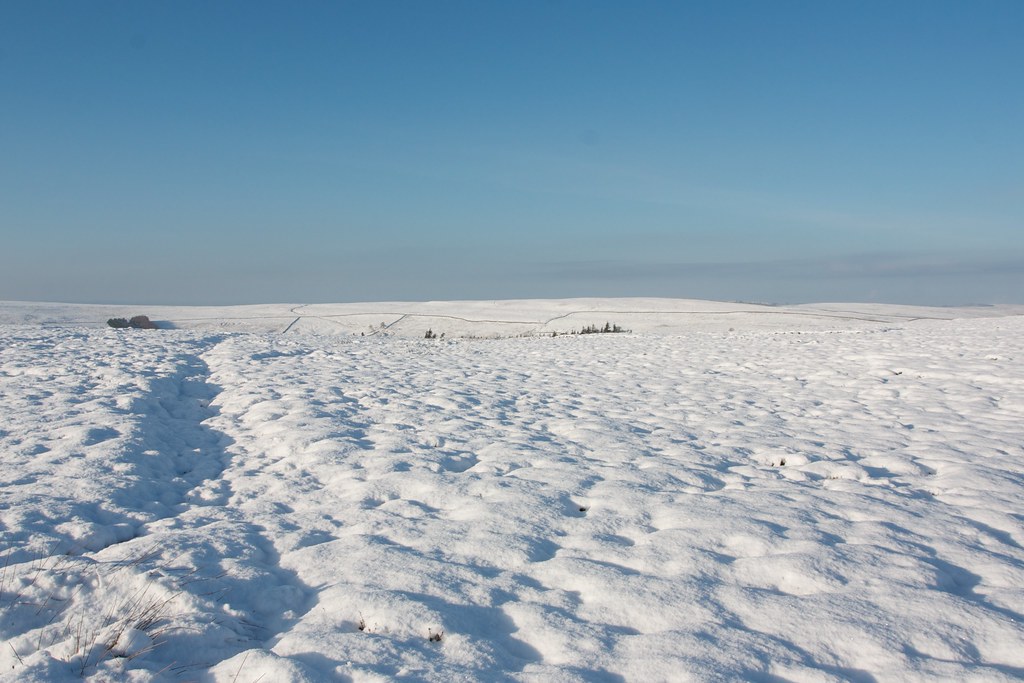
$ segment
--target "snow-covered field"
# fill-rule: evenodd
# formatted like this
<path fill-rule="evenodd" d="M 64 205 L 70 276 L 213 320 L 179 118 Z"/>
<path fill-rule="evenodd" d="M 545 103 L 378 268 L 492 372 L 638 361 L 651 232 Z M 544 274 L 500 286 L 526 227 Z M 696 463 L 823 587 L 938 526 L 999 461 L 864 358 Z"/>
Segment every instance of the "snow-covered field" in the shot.
<path fill-rule="evenodd" d="M 0 679 L 7 680 L 386 681 L 756 681 L 1015 680 L 1024 671 L 1024 308 L 931 309 L 870 305 L 764 306 L 669 300 L 577 300 L 573 301 L 169 308 L 0 303 Z M 103 326 L 107 317 L 146 314 L 172 330 L 119 332 Z M 606 320 L 634 331 L 629 334 L 550 336 Z M 426 328 L 446 338 L 425 341 Z"/>

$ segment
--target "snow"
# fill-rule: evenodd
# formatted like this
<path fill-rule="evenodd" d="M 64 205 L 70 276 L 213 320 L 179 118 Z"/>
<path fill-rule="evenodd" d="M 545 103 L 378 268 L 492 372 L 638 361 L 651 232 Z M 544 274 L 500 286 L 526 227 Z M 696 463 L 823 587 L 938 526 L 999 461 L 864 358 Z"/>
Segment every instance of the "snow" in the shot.
<path fill-rule="evenodd" d="M 1024 309 L 1011 307 L 945 309 L 839 304 L 774 307 L 731 303 L 635 299 L 174 308 L 0 302 L 0 676 L 0 680 L 429 681 L 1014 680 L 1024 676 L 1024 363 Z M 105 319 L 145 313 L 169 330 L 108 330 Z M 550 336 L 608 321 L 634 331 L 628 334 Z M 428 327 L 445 339 L 423 340 Z"/>

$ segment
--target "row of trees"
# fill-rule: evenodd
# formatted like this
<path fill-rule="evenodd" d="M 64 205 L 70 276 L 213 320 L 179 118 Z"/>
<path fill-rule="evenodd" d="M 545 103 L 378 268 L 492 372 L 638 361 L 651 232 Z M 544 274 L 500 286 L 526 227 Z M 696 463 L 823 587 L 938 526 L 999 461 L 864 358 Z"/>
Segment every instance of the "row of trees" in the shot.
<path fill-rule="evenodd" d="M 595 325 L 589 325 L 581 330 L 580 334 L 614 333 L 618 333 L 629 332 L 616 324 L 614 325 L 608 322 L 605 325 L 602 329 Z"/>

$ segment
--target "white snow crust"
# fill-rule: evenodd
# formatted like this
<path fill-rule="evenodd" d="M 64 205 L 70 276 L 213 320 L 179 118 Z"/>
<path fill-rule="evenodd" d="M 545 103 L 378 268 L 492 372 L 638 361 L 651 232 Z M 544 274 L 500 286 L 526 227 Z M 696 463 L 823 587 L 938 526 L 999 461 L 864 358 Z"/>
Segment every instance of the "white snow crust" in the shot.
<path fill-rule="evenodd" d="M 0 303 L 0 675 L 2 681 L 610 681 L 852 681 L 1017 680 L 1024 674 L 1024 310 L 1012 307 L 944 309 L 840 304 L 776 307 L 729 303 L 633 299 L 176 308 Z M 147 314 L 168 330 L 109 330 L 105 318 Z M 633 331 L 625 334 L 550 335 L 608 321 Z M 427 328 L 445 338 L 422 339 Z"/>

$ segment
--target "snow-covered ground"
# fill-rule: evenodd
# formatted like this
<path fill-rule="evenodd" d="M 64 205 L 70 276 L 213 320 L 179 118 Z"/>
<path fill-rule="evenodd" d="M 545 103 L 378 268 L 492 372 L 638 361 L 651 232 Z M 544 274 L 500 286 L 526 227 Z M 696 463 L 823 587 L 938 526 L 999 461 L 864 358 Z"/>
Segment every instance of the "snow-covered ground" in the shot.
<path fill-rule="evenodd" d="M 842 304 L 782 307 L 706 302 L 635 299 L 179 308 L 0 303 L 0 679 L 7 680 L 388 681 L 716 681 L 1015 680 L 1024 673 L 1024 308 L 942 309 Z M 106 318 L 146 314 L 172 330 L 109 330 Z M 634 330 L 629 334 L 550 336 L 606 321 Z M 426 328 L 446 338 L 425 341 Z"/>

